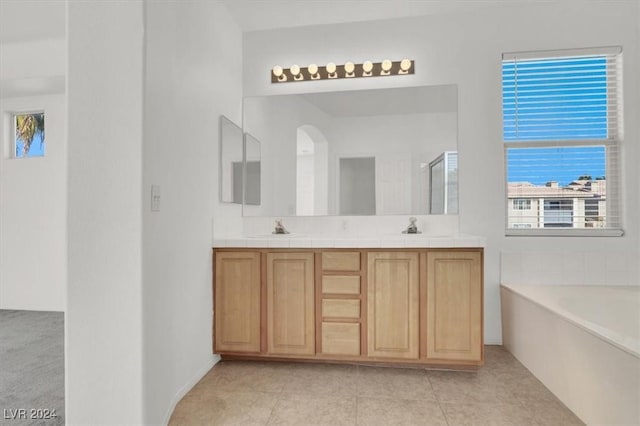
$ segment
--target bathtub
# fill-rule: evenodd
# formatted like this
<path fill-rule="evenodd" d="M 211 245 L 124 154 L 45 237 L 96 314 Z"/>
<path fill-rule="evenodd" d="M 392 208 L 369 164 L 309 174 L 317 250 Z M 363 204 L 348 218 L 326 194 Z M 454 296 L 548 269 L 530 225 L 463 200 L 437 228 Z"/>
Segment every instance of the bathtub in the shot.
<path fill-rule="evenodd" d="M 587 425 L 640 425 L 640 287 L 630 286 L 609 286 L 517 285 L 502 283 L 501 288 L 503 345 Z"/>

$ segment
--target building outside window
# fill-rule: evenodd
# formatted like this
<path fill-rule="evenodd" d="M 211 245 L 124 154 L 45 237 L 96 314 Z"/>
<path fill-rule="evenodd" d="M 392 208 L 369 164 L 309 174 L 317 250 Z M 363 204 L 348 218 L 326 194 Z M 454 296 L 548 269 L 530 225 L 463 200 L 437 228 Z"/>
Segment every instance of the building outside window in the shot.
<path fill-rule="evenodd" d="M 573 227 L 574 204 L 574 200 L 562 199 L 557 200 L 544 200 L 544 227 Z"/>
<path fill-rule="evenodd" d="M 532 224 L 526 223 L 514 223 L 513 226 L 513 228 L 520 229 L 530 229 L 532 228 Z"/>
<path fill-rule="evenodd" d="M 518 199 L 513 199 L 513 209 L 516 210 L 530 210 L 531 208 L 531 199 L 530 199 L 516 198 Z"/>

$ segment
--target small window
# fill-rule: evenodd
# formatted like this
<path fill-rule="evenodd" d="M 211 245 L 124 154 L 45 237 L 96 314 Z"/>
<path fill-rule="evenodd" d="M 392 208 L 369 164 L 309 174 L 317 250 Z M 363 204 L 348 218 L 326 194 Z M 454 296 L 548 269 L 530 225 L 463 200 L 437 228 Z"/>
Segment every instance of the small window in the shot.
<path fill-rule="evenodd" d="M 563 199 L 559 200 L 544 200 L 544 228 L 573 227 L 573 200 L 566 200 Z"/>
<path fill-rule="evenodd" d="M 531 208 L 531 200 L 529 199 L 513 199 L 513 209 L 516 210 L 530 210 Z"/>
<path fill-rule="evenodd" d="M 578 228 L 609 228 L 611 235 L 621 235 L 619 168 L 620 152 L 619 147 L 623 132 L 622 117 L 622 49 L 618 47 L 538 52 L 504 53 L 502 63 L 503 137 L 506 171 L 507 200 L 512 203 L 507 210 L 507 229 L 523 228 L 517 224 L 530 223 L 533 230 L 528 234 L 546 232 L 538 228 L 564 228 L 576 235 L 581 235 Z M 544 235 L 554 235 L 552 230 Z"/>
<path fill-rule="evenodd" d="M 42 112 L 34 113 L 13 114 L 14 139 L 14 150 L 15 158 L 38 157 L 45 155 L 45 114 Z"/>

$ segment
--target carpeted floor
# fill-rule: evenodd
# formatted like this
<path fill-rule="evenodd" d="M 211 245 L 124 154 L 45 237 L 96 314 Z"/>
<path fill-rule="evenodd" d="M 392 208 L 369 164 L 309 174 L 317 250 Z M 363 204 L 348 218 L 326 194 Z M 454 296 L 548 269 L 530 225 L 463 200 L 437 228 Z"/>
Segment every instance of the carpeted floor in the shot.
<path fill-rule="evenodd" d="M 0 310 L 0 424 L 13 426 L 32 425 L 64 425 L 64 312 L 49 312 L 6 310 Z"/>

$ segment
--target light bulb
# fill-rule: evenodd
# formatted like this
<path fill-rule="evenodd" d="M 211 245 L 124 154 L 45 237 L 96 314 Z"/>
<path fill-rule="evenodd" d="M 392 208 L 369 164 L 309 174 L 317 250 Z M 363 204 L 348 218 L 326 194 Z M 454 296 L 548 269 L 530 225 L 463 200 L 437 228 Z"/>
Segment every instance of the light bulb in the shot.
<path fill-rule="evenodd" d="M 346 62 L 344 66 L 344 69 L 346 73 L 350 74 L 354 72 L 355 68 L 355 66 L 353 62 Z"/>
<path fill-rule="evenodd" d="M 318 66 L 315 64 L 310 64 L 307 69 L 308 69 L 308 72 L 312 75 L 314 75 L 318 73 Z"/>
<path fill-rule="evenodd" d="M 300 73 L 300 67 L 297 65 L 295 64 L 290 67 L 290 71 L 293 76 L 298 76 Z"/>
<path fill-rule="evenodd" d="M 336 71 L 336 64 L 332 62 L 331 62 L 326 65 L 326 69 L 329 74 L 334 74 Z"/>
<path fill-rule="evenodd" d="M 371 73 L 371 72 L 373 69 L 373 63 L 370 61 L 365 61 L 362 66 L 364 72 L 367 73 Z"/>
<path fill-rule="evenodd" d="M 272 71 L 274 75 L 274 76 L 278 77 L 282 76 L 283 72 L 283 68 L 281 66 L 277 65 L 273 67 Z"/>
<path fill-rule="evenodd" d="M 392 62 L 389 60 L 384 60 L 381 65 L 383 71 L 388 73 L 390 70 L 392 66 Z"/>
<path fill-rule="evenodd" d="M 401 70 L 406 72 L 407 71 L 411 68 L 411 61 L 408 59 L 404 59 L 400 62 L 400 66 Z"/>

